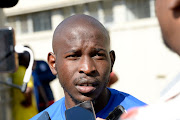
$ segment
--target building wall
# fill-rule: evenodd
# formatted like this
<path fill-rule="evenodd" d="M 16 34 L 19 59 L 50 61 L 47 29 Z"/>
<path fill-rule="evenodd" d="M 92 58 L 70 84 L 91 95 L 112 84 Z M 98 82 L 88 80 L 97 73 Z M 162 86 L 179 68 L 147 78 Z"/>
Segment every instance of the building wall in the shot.
<path fill-rule="evenodd" d="M 111 48 L 115 50 L 116 54 L 116 60 L 114 70 L 117 74 L 119 78 L 119 81 L 111 87 L 127 92 L 148 103 L 152 103 L 158 100 L 160 96 L 160 92 L 169 81 L 179 72 L 179 68 L 180 62 L 178 56 L 165 47 L 162 41 L 159 26 L 157 20 L 155 16 L 154 7 L 154 0 L 83 0 L 47 0 L 46 4 L 43 0 L 34 1 L 26 0 L 21 0 L 16 7 L 4 10 L 8 18 L 7 21 L 7 25 L 12 25 L 16 30 L 16 38 L 17 44 L 24 44 L 28 45 L 33 49 L 36 59 L 40 59 L 47 60 L 47 53 L 52 50 L 51 42 L 54 29 L 63 19 L 71 15 L 75 14 L 79 14 L 83 13 L 94 17 L 104 24 L 109 31 L 111 39 Z M 46 30 L 38 31 L 34 31 L 33 17 L 37 17 L 36 15 L 42 16 L 47 13 L 50 14 L 51 28 Z M 54 80 L 51 85 L 55 94 L 56 100 L 62 97 L 63 95 L 62 89 L 58 83 L 58 80 Z M 21 31 L 23 25 L 28 27 L 23 28 L 24 31 Z M 24 19 L 27 22 L 23 22 Z"/>
<path fill-rule="evenodd" d="M 160 98 L 160 94 L 162 90 L 166 85 L 179 71 L 179 57 L 168 49 L 165 46 L 161 38 L 161 34 L 159 29 L 158 24 L 156 19 L 144 19 L 144 20 L 128 23 L 123 27 L 111 30 L 112 46 L 116 53 L 116 60 L 115 64 L 114 69 L 118 74 L 120 79 L 113 87 L 120 90 L 125 91 L 134 95 L 139 98 L 140 98 L 148 103 L 154 103 Z M 126 27 L 130 25 L 132 27 Z"/>

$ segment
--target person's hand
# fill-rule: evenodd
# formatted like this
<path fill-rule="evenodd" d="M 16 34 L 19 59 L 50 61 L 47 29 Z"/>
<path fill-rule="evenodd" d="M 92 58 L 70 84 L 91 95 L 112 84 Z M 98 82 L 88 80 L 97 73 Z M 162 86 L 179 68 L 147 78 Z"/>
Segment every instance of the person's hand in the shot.
<path fill-rule="evenodd" d="M 26 99 L 22 101 L 21 102 L 20 104 L 24 107 L 29 107 L 33 104 L 32 103 L 30 100 L 26 100 Z"/>
<path fill-rule="evenodd" d="M 120 118 L 120 120 L 125 120 L 126 119 L 133 118 L 138 112 L 138 108 L 134 108 L 130 109 L 127 113 L 123 113 Z"/>
<path fill-rule="evenodd" d="M 106 120 L 101 118 L 98 118 L 100 117 L 96 118 L 96 120 Z"/>
<path fill-rule="evenodd" d="M 21 100 L 21 105 L 25 107 L 28 107 L 32 105 L 32 88 L 28 87 L 27 88 L 24 94 L 25 99 L 22 101 Z"/>

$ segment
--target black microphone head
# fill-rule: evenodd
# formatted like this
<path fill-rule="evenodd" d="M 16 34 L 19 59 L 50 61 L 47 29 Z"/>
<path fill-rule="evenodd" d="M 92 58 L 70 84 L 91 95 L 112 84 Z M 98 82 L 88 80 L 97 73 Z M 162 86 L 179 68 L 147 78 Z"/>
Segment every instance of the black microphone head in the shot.
<path fill-rule="evenodd" d="M 18 2 L 18 0 L 1 0 L 0 3 L 0 8 L 7 8 L 15 6 Z"/>
<path fill-rule="evenodd" d="M 51 119 L 47 111 L 44 111 L 41 115 L 37 120 L 51 120 Z"/>

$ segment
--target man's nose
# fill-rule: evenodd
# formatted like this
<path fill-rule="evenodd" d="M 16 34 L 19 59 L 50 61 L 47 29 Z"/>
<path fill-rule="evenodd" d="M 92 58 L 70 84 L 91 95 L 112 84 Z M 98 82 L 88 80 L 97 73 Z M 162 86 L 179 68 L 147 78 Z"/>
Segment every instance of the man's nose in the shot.
<path fill-rule="evenodd" d="M 94 74 L 96 71 L 95 61 L 90 57 L 83 57 L 80 59 L 79 72 L 80 73 L 84 73 L 88 75 L 89 74 Z"/>

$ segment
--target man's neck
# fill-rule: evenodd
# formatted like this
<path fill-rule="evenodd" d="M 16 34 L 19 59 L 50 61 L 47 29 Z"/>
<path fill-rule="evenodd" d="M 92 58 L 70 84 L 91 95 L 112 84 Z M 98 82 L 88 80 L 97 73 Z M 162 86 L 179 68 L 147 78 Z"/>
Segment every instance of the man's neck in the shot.
<path fill-rule="evenodd" d="M 97 99 L 96 98 L 94 102 L 93 100 L 93 106 L 96 114 L 97 113 L 100 111 L 107 105 L 111 95 L 111 93 L 108 88 L 105 88 L 103 92 L 101 93 Z M 65 103 L 66 109 L 73 107 L 73 106 L 78 105 L 74 102 L 73 102 L 72 98 L 69 96 L 67 92 L 65 92 L 65 97 L 66 95 L 65 100 L 66 98 Z"/>
<path fill-rule="evenodd" d="M 104 93 L 103 91 L 102 93 L 96 100 L 93 104 L 94 106 L 95 113 L 97 113 L 103 109 L 108 103 L 111 95 L 111 91 L 110 93 L 109 89 L 106 88 Z"/>

